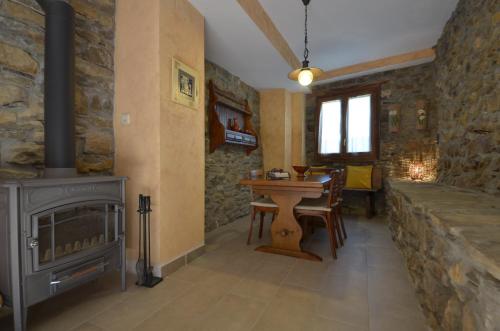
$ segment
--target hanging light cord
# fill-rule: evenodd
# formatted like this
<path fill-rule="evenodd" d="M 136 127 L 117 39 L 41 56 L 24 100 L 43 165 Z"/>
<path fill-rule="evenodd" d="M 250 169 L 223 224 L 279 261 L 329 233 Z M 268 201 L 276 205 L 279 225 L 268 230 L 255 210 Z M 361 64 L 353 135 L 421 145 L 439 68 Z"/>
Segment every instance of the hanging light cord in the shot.
<path fill-rule="evenodd" d="M 304 43 L 305 41 L 304 57 L 304 61 L 306 61 L 308 60 L 309 52 L 307 45 L 308 45 L 308 31 L 307 26 L 308 14 L 307 5 L 305 5 L 305 36 Z"/>

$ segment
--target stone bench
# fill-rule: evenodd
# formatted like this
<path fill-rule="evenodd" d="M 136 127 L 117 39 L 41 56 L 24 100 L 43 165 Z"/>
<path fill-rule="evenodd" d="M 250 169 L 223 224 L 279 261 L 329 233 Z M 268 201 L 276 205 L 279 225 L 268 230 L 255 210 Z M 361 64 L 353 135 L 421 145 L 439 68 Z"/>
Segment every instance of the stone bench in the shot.
<path fill-rule="evenodd" d="M 436 184 L 387 180 L 386 190 L 391 233 L 399 248 L 404 256 L 421 305 L 431 327 L 438 330 L 500 330 L 500 197 L 474 191 Z"/>

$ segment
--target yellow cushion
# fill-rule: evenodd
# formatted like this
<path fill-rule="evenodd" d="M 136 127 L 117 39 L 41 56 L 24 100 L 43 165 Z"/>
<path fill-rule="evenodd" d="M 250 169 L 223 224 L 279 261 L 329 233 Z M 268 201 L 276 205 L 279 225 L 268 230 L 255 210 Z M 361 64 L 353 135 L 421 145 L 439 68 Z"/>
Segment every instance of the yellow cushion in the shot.
<path fill-rule="evenodd" d="M 321 166 L 313 166 L 310 168 L 314 168 L 310 170 L 310 174 L 313 175 L 323 175 L 326 173 L 323 171 L 312 171 L 315 169 L 325 169 L 328 167 L 325 165 Z"/>
<path fill-rule="evenodd" d="M 373 166 L 369 165 L 367 166 L 347 166 L 347 171 L 346 188 L 367 189 L 372 189 L 372 172 Z"/>

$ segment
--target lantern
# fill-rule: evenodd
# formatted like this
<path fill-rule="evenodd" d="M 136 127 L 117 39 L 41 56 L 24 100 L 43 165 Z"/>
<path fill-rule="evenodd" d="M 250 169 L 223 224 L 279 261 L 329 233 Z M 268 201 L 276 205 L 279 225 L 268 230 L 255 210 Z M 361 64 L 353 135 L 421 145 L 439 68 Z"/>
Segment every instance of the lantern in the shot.
<path fill-rule="evenodd" d="M 409 169 L 409 174 L 411 179 L 415 181 L 418 180 L 422 180 L 424 179 L 425 171 L 424 164 L 420 161 L 414 161 L 410 164 Z"/>

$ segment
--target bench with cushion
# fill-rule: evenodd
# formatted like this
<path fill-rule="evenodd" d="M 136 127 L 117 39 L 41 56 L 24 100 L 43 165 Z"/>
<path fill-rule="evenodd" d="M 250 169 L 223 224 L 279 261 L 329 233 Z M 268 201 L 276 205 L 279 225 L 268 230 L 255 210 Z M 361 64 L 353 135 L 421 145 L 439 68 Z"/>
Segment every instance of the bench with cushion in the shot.
<path fill-rule="evenodd" d="M 377 165 L 373 165 L 371 172 L 371 179 L 372 180 L 368 179 L 369 183 L 358 183 L 364 180 L 358 180 L 359 178 L 353 180 L 352 173 L 350 178 L 349 169 L 352 171 L 356 171 L 358 166 L 346 165 L 347 176 L 347 180 L 346 187 L 344 187 L 344 191 L 361 192 L 365 194 L 365 203 L 366 215 L 369 219 L 375 215 L 375 193 L 382 189 L 382 171 L 381 167 Z M 336 168 L 322 166 L 314 166 L 310 168 L 310 174 L 329 173 Z M 351 183 L 355 183 L 359 185 L 350 186 Z M 365 167 L 364 165 L 359 167 Z"/>

